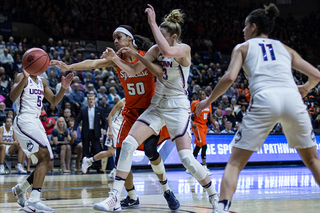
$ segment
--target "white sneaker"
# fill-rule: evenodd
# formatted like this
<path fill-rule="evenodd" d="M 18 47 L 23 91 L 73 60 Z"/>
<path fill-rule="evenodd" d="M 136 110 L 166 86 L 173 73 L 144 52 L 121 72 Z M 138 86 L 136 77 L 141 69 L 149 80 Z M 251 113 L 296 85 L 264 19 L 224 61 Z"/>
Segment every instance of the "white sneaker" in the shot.
<path fill-rule="evenodd" d="M 203 165 L 203 166 L 207 172 L 208 176 L 212 175 L 212 174 L 208 168 L 207 169 L 207 165 Z"/>
<path fill-rule="evenodd" d="M 26 212 L 35 213 L 33 212 L 49 213 L 53 213 L 55 212 L 54 209 L 51 208 L 45 205 L 41 202 L 39 201 L 35 202 L 31 202 L 28 200 L 27 200 L 23 209 Z"/>
<path fill-rule="evenodd" d="M 105 211 L 118 212 L 122 211 L 121 204 L 120 205 L 120 200 L 117 196 L 118 192 L 117 190 L 111 190 L 113 191 L 109 192 L 109 197 L 103 201 L 99 203 L 94 204 L 94 209 L 96 210 Z"/>
<path fill-rule="evenodd" d="M 81 165 L 82 171 L 85 175 L 87 173 L 87 169 L 92 165 L 92 161 L 91 163 L 90 158 L 84 157 L 82 161 L 82 167 Z"/>
<path fill-rule="evenodd" d="M 27 174 L 27 170 L 26 172 L 22 167 L 22 165 L 17 165 L 16 168 L 16 173 L 19 174 Z"/>
<path fill-rule="evenodd" d="M 5 169 L 4 165 L 0 165 L 0 174 L 2 174 L 0 175 L 5 174 Z"/>
<path fill-rule="evenodd" d="M 108 177 L 113 180 L 115 180 L 116 172 L 117 171 L 115 167 L 109 174 Z"/>
<path fill-rule="evenodd" d="M 23 207 L 25 206 L 25 202 L 27 201 L 26 196 L 26 192 L 24 192 L 20 189 L 20 185 L 18 184 L 14 187 L 12 187 L 12 194 L 17 198 L 19 199 L 17 201 L 20 206 Z"/>
<path fill-rule="evenodd" d="M 185 172 L 189 174 L 191 174 L 187 168 Z"/>
<path fill-rule="evenodd" d="M 213 210 L 217 210 L 218 208 L 219 197 L 217 193 L 215 194 L 214 194 L 210 196 L 209 197 L 209 202 L 212 204 Z M 219 212 L 214 212 L 217 213 Z M 220 212 L 223 213 L 225 212 Z"/>

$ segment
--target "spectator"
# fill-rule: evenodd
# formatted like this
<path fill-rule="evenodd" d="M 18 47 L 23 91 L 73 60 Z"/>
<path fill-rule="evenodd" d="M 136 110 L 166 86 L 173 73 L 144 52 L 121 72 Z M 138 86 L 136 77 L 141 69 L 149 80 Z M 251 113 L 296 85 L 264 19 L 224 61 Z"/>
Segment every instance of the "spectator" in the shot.
<path fill-rule="evenodd" d="M 55 72 L 51 70 L 49 76 L 48 82 L 49 88 L 54 92 L 52 93 L 56 94 L 56 89 L 55 89 L 58 83 Z"/>
<path fill-rule="evenodd" d="M 118 98 L 119 97 L 115 97 L 114 101 L 117 102 L 114 104 L 108 104 L 107 101 L 107 97 L 102 97 L 100 102 L 98 106 L 102 108 L 103 110 L 104 115 L 105 113 L 106 118 L 107 118 L 110 112 L 116 103 L 119 101 Z"/>
<path fill-rule="evenodd" d="M 219 124 L 220 127 L 222 124 L 222 117 L 223 119 L 222 110 L 221 109 L 217 109 L 214 113 L 214 115 L 216 118 Z"/>
<path fill-rule="evenodd" d="M 235 132 L 233 131 L 232 131 L 231 127 L 232 129 L 232 124 L 229 120 L 227 123 L 226 121 L 225 129 L 221 131 L 221 134 L 232 134 Z"/>
<path fill-rule="evenodd" d="M 4 67 L 7 73 L 11 78 L 13 77 L 12 73 L 14 60 L 11 54 L 8 53 L 8 49 L 5 49 L 3 52 L 4 54 L 0 56 L 0 61 L 1 63 Z"/>
<path fill-rule="evenodd" d="M 81 167 L 80 162 L 82 158 L 82 152 L 83 154 L 82 147 L 81 130 L 80 126 L 79 125 L 76 131 L 77 131 L 77 136 L 76 138 L 74 134 L 73 136 L 74 119 L 74 118 L 71 117 L 68 122 L 69 126 L 68 130 L 70 135 L 71 135 L 71 143 L 70 141 L 72 153 L 76 154 L 77 155 L 76 164 L 76 170 L 77 172 L 81 172 Z"/>
<path fill-rule="evenodd" d="M 242 122 L 242 118 L 243 118 L 246 112 L 247 105 L 246 104 L 242 104 L 244 105 L 241 105 L 241 109 L 238 113 L 237 115 L 237 119 L 236 119 L 240 124 Z"/>
<path fill-rule="evenodd" d="M 104 97 L 108 98 L 108 95 L 106 93 L 106 87 L 105 86 L 101 86 L 100 89 L 99 93 L 97 95 L 98 100 L 101 101 L 102 97 Z"/>
<path fill-rule="evenodd" d="M 5 118 L 6 115 L 6 111 L 5 113 L 6 106 L 4 102 L 0 102 L 0 116 L 4 116 Z"/>
<path fill-rule="evenodd" d="M 65 48 L 66 47 L 62 46 L 62 42 L 60 39 L 57 43 L 57 47 L 56 45 L 55 49 L 58 53 L 60 57 L 63 57 L 64 56 L 64 52 Z"/>
<path fill-rule="evenodd" d="M 4 165 L 5 156 L 7 155 L 9 156 L 16 152 L 17 152 L 18 155 L 17 160 L 17 165 L 16 169 L 17 169 L 16 173 L 19 174 L 27 174 L 27 172 L 23 169 L 23 165 L 22 165 L 26 156 L 25 155 L 23 151 L 18 142 L 13 129 L 12 126 L 12 118 L 6 118 L 5 121 L 5 126 L 1 126 L 0 129 L 0 174 L 5 174 Z"/>
<path fill-rule="evenodd" d="M 74 76 L 73 80 L 73 84 L 71 85 L 72 91 L 74 88 L 74 84 L 76 84 L 77 83 L 79 87 L 79 90 L 84 93 L 86 91 L 84 85 L 80 83 L 80 80 L 78 76 Z"/>
<path fill-rule="evenodd" d="M 114 99 L 116 96 L 120 101 L 121 97 L 117 94 L 116 93 L 116 89 L 114 87 L 110 87 L 109 92 L 110 92 L 108 96 L 108 100 L 110 104 L 114 104 L 115 100 L 114 102 Z"/>
<path fill-rule="evenodd" d="M 234 97 L 233 99 L 232 97 L 230 106 L 233 111 L 233 113 L 232 114 L 236 115 L 239 111 L 240 109 L 240 105 L 237 104 L 237 101 Z"/>
<path fill-rule="evenodd" d="M 18 49 L 17 45 L 14 41 L 14 39 L 11 35 L 11 37 L 9 37 L 9 42 L 7 42 L 6 46 L 9 50 L 10 48 L 10 51 L 13 55 Z"/>
<path fill-rule="evenodd" d="M 96 95 L 94 96 L 97 96 L 97 93 L 95 89 L 93 84 L 91 83 L 88 84 L 87 92 L 84 93 L 84 96 L 87 97 L 88 93 L 92 92 Z"/>
<path fill-rule="evenodd" d="M 52 132 L 56 123 L 56 121 L 51 117 L 47 117 L 47 115 L 46 111 L 42 110 L 41 112 L 40 119 L 43 126 L 46 132 L 46 134 L 48 137 L 49 141 L 51 141 L 51 138 Z"/>
<path fill-rule="evenodd" d="M 4 52 L 3 54 L 4 49 L 6 49 L 6 45 L 4 41 L 3 42 L 3 37 L 4 36 L 0 35 L 0 58 L 2 54 L 3 56 Z"/>
<path fill-rule="evenodd" d="M 236 119 L 232 114 L 232 109 L 228 107 L 225 111 L 226 111 L 226 115 L 225 115 L 227 119 L 227 121 L 231 122 L 232 123 L 232 127 L 235 127 L 236 123 Z"/>
<path fill-rule="evenodd" d="M 51 117 L 55 120 L 57 119 L 59 115 L 58 110 L 56 107 L 56 106 L 50 104 L 50 105 L 47 111 L 47 117 Z"/>
<path fill-rule="evenodd" d="M 240 96 L 239 94 L 237 104 L 242 105 L 247 105 L 248 103 L 246 97 L 246 95 L 245 90 L 242 90 Z"/>
<path fill-rule="evenodd" d="M 221 100 L 222 106 L 222 110 L 224 110 L 229 107 L 229 101 L 227 95 L 223 95 L 222 98 L 222 102 Z"/>
<path fill-rule="evenodd" d="M 68 65 L 72 64 L 73 62 L 70 56 L 70 54 L 67 50 L 63 58 L 62 57 L 62 61 Z"/>
<path fill-rule="evenodd" d="M 56 152 L 60 153 L 61 167 L 62 171 L 65 173 L 70 173 L 71 171 L 70 167 L 71 159 L 71 148 L 70 144 L 71 138 L 68 130 L 67 129 L 67 125 L 63 117 L 59 117 L 57 120 L 56 124 L 52 132 L 52 138 L 53 144 L 57 147 Z"/>
<path fill-rule="evenodd" d="M 16 54 L 16 55 L 13 65 L 13 72 L 20 72 L 22 69 L 22 63 L 21 56 L 20 54 Z"/>
<path fill-rule="evenodd" d="M 68 129 L 69 128 L 69 124 L 68 124 L 70 119 L 72 118 L 72 114 L 71 109 L 67 108 L 66 107 L 63 111 L 63 116 L 67 125 Z"/>
<path fill-rule="evenodd" d="M 84 100 L 84 94 L 79 89 L 79 85 L 78 83 L 74 83 L 73 86 L 73 90 L 70 94 L 69 97 L 69 99 L 72 105 L 72 111 L 74 111 L 77 115 L 80 110 L 81 106 L 81 102 L 82 104 Z"/>

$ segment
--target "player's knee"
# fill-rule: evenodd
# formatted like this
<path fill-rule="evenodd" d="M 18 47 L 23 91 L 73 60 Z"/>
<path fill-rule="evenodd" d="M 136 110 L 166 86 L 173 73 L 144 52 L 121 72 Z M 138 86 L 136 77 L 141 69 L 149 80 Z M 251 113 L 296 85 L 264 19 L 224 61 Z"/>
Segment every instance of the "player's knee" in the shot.
<path fill-rule="evenodd" d="M 133 136 L 129 135 L 128 135 L 125 140 L 124 140 L 121 148 L 121 152 L 119 160 L 122 161 L 127 161 L 129 158 L 137 148 L 138 146 L 138 144 L 136 140 Z"/>
<path fill-rule="evenodd" d="M 158 159 L 159 157 L 159 153 L 157 151 L 156 147 L 153 147 L 149 145 L 147 144 L 149 143 L 145 144 L 144 148 L 145 154 L 149 159 L 150 161 L 154 161 Z"/>
<path fill-rule="evenodd" d="M 47 172 L 50 172 L 53 168 L 53 162 L 51 159 L 47 164 Z"/>
<path fill-rule="evenodd" d="M 199 162 L 198 163 L 192 154 L 192 151 L 188 149 L 184 149 L 179 151 L 179 155 L 183 165 L 198 181 L 202 180 L 206 177 L 207 173 L 206 172 L 202 167 Z"/>

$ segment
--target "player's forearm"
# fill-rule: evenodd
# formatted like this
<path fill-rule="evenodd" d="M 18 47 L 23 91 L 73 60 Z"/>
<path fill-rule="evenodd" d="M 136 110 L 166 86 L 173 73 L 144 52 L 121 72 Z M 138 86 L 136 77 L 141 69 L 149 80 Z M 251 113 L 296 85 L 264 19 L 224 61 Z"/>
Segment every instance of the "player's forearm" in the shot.
<path fill-rule="evenodd" d="M 113 59 L 113 62 L 125 72 L 131 76 L 133 76 L 137 74 L 143 70 L 139 70 L 141 71 L 135 69 L 133 64 L 128 63 L 123 60 L 117 56 Z"/>
<path fill-rule="evenodd" d="M 10 97 L 11 101 L 14 101 L 12 102 L 16 101 L 16 100 L 21 94 L 23 90 L 25 85 L 26 85 L 28 79 L 27 77 L 23 77 L 23 79 L 17 84 L 15 84 L 17 85 L 13 87 L 10 93 Z"/>
<path fill-rule="evenodd" d="M 309 91 L 315 87 L 319 82 L 320 81 L 316 78 L 309 77 L 308 81 L 302 86 L 306 87 L 304 88 Z"/>
<path fill-rule="evenodd" d="M 66 88 L 65 90 L 62 86 L 60 90 L 53 98 L 53 100 L 51 104 L 54 106 L 57 106 L 60 102 L 64 96 L 65 92 Z"/>
<path fill-rule="evenodd" d="M 88 59 L 79 63 L 75 63 L 70 65 L 68 65 L 69 70 L 73 71 L 74 70 L 89 70 L 93 69 L 102 68 L 107 66 L 111 66 L 112 64 L 112 62 L 108 62 L 108 61 L 104 59 L 100 59 L 92 60 Z"/>
<path fill-rule="evenodd" d="M 137 52 L 135 55 L 138 60 L 142 62 L 141 63 L 145 65 L 148 70 L 155 76 L 158 78 L 161 78 L 163 75 L 163 71 L 161 67 L 148 60 L 139 54 Z"/>
<path fill-rule="evenodd" d="M 208 101 L 210 104 L 214 101 L 219 97 L 224 94 L 227 89 L 232 85 L 233 81 L 229 76 L 229 73 L 226 73 L 219 81 L 217 85 L 215 87 L 208 99 Z"/>
<path fill-rule="evenodd" d="M 151 24 L 150 26 L 153 33 L 153 35 L 158 46 L 160 50 L 160 52 L 166 56 L 168 51 L 169 51 L 170 47 L 170 46 L 167 41 L 166 41 L 159 28 L 157 24 L 155 23 Z"/>

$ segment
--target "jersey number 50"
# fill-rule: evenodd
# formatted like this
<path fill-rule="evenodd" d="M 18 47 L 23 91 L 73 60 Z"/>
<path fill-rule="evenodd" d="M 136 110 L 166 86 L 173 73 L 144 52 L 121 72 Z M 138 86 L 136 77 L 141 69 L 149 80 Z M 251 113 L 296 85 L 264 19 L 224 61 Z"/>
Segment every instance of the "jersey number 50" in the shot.
<path fill-rule="evenodd" d="M 135 94 L 141 95 L 145 93 L 145 88 L 143 82 L 139 82 L 135 83 L 127 83 L 128 94 L 131 95 L 137 95 Z"/>

